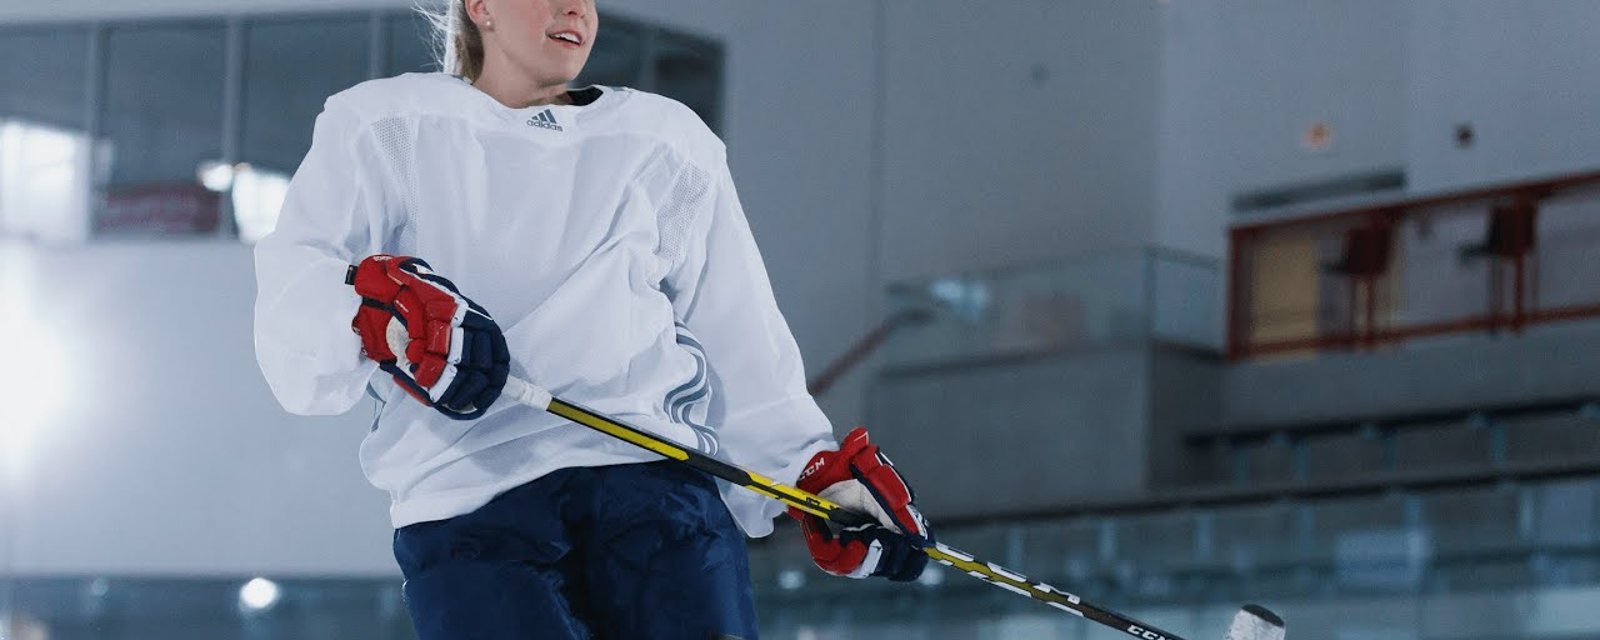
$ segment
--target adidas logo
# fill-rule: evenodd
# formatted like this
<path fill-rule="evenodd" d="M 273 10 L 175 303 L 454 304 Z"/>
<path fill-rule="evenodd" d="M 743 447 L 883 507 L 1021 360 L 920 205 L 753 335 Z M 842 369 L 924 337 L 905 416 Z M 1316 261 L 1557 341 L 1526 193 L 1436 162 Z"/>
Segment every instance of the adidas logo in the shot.
<path fill-rule="evenodd" d="M 547 129 L 560 132 L 565 129 L 558 124 L 551 111 L 547 109 L 527 120 L 528 125 Z"/>

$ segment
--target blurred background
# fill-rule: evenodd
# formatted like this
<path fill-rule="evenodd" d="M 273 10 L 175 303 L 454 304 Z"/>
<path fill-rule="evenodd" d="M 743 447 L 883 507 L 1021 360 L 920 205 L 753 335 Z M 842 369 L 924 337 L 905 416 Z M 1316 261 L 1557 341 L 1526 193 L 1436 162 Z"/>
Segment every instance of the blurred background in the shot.
<path fill-rule="evenodd" d="M 688 103 L 725 138 L 741 195 L 821 402 L 839 431 L 866 423 L 911 479 L 943 540 L 1191 638 L 1217 638 L 1240 603 L 1258 601 L 1285 614 L 1294 640 L 1600 639 L 1600 59 L 1596 0 L 599 0 L 604 24 L 583 82 L 635 86 Z M 355 458 L 371 409 L 336 418 L 296 418 L 279 410 L 257 370 L 251 345 L 252 241 L 267 233 L 326 96 L 367 79 L 436 68 L 410 0 L 0 0 L 0 615 L 2 639 L 411 639 L 389 543 L 386 497 L 363 480 Z M 834 580 L 813 569 L 790 526 L 751 547 L 766 638 L 1113 638 L 1121 635 L 955 573 L 931 569 L 917 585 Z"/>

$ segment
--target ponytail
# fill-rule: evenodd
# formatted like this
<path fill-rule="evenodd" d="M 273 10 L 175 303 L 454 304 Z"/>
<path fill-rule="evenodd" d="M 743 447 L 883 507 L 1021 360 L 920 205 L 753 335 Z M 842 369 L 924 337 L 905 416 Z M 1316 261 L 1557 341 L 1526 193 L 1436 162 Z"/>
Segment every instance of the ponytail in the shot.
<path fill-rule="evenodd" d="M 448 0 L 448 7 L 437 13 L 421 7 L 417 10 L 427 18 L 434 28 L 433 40 L 436 59 L 444 72 L 465 78 L 469 81 L 476 81 L 483 67 L 484 49 L 481 31 L 471 20 L 467 13 L 464 0 Z"/>

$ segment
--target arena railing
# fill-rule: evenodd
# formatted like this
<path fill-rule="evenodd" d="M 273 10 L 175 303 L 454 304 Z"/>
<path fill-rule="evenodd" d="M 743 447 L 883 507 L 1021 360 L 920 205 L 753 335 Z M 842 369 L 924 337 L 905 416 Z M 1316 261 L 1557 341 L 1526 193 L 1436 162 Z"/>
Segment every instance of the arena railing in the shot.
<path fill-rule="evenodd" d="M 1450 334 L 1520 332 L 1533 325 L 1600 316 L 1600 250 L 1600 173 L 1596 171 L 1371 204 L 1324 213 L 1236 225 L 1230 231 L 1227 286 L 1227 355 L 1234 360 L 1338 350 L 1370 350 L 1424 337 Z"/>
<path fill-rule="evenodd" d="M 1082 256 L 1076 259 L 1011 266 L 895 282 L 886 288 L 890 315 L 917 319 L 917 327 L 897 332 L 884 348 L 884 372 L 902 372 L 931 368 L 960 367 L 994 361 L 1043 356 L 1110 347 L 1156 343 L 1214 353 L 1221 349 L 1219 294 L 1221 286 L 1217 260 L 1165 247 L 1149 246 Z"/>
<path fill-rule="evenodd" d="M 1573 508 L 1600 497 L 1600 457 L 1580 462 L 1510 465 L 1491 473 L 1399 472 L 1333 486 L 1282 485 L 1166 493 L 1135 500 L 1071 505 L 1055 510 L 955 520 L 933 518 L 940 536 L 1038 574 L 1039 579 L 1102 595 L 1118 605 L 1215 601 L 1219 590 L 1237 590 L 1239 596 L 1284 598 L 1334 594 L 1412 593 L 1425 590 L 1530 587 L 1566 579 L 1547 564 L 1558 557 L 1600 565 L 1600 521 L 1593 510 Z M 964 582 L 940 575 L 926 579 L 921 590 L 885 583 L 832 582 L 812 572 L 808 554 L 793 527 L 781 527 L 774 538 L 752 546 L 756 591 L 772 601 L 798 603 L 819 598 L 922 597 L 967 588 Z M 1471 575 L 1489 569 L 1500 575 Z"/>

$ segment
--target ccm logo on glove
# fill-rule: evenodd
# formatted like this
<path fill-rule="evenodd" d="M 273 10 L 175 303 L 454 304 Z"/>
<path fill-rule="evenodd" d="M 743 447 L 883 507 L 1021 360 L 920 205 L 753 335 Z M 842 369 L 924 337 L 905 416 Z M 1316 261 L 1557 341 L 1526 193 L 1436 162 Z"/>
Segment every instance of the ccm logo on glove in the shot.
<path fill-rule="evenodd" d="M 791 507 L 788 513 L 800 523 L 809 550 L 819 568 L 832 574 L 855 578 L 881 576 L 897 581 L 915 580 L 927 566 L 928 556 L 920 550 L 935 541 L 926 521 L 914 504 L 914 493 L 886 456 L 870 442 L 865 429 L 857 428 L 848 434 L 838 450 L 818 452 L 806 465 L 797 483 L 798 488 L 815 494 L 848 510 L 872 516 L 878 523 L 852 528 L 839 527 L 822 518 Z"/>
<path fill-rule="evenodd" d="M 481 417 L 502 392 L 509 372 L 509 353 L 502 331 L 486 310 L 461 294 L 452 282 L 434 273 L 426 262 L 414 257 L 375 254 L 349 270 L 346 280 L 362 298 L 362 304 L 352 322 L 352 328 L 361 338 L 364 355 L 373 360 L 413 397 L 451 418 L 465 420 Z"/>

